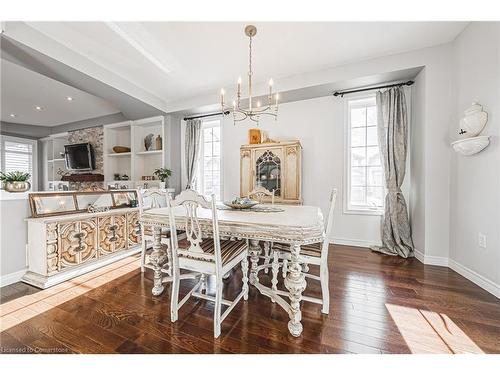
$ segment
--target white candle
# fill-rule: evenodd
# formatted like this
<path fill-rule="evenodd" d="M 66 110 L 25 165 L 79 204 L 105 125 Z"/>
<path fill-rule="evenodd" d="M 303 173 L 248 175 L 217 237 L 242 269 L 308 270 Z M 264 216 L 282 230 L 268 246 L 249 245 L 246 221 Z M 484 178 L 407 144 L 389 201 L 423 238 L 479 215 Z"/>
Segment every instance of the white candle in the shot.
<path fill-rule="evenodd" d="M 277 108 L 278 104 L 279 94 L 276 94 L 275 98 L 276 100 L 275 104 Z"/>
<path fill-rule="evenodd" d="M 220 92 L 221 98 L 221 105 L 224 106 L 224 96 L 225 92 L 223 88 L 222 88 Z"/>

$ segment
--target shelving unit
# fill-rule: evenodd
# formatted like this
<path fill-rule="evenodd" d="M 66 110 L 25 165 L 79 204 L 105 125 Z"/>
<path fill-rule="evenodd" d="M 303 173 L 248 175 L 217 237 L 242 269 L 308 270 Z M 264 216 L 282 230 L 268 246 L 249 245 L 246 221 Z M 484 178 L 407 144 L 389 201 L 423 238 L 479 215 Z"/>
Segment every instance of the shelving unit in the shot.
<path fill-rule="evenodd" d="M 104 173 L 106 186 L 109 185 L 126 186 L 129 188 L 143 187 L 145 182 L 148 187 L 158 187 L 160 183 L 158 180 L 142 180 L 142 176 L 152 176 L 155 169 L 160 168 L 165 166 L 165 143 L 164 120 L 163 116 L 155 117 L 106 125 L 104 127 Z M 113 153 L 113 146 L 123 146 L 131 148 L 131 152 L 121 153 Z M 146 150 L 144 140 L 148 134 L 153 134 L 152 149 Z M 116 174 L 127 175 L 130 180 L 115 180 L 115 173 Z M 157 149 L 156 140 L 159 135 L 161 138 L 161 148 Z"/>
<path fill-rule="evenodd" d="M 41 139 L 42 145 L 42 151 L 43 169 L 42 178 L 43 184 L 40 190 L 53 191 L 64 190 L 69 188 L 69 183 L 61 180 L 61 176 L 56 172 L 60 169 L 64 171 L 67 171 L 64 157 L 60 157 L 64 154 L 64 146 L 67 142 L 68 133 L 58 133 L 45 138 Z"/>

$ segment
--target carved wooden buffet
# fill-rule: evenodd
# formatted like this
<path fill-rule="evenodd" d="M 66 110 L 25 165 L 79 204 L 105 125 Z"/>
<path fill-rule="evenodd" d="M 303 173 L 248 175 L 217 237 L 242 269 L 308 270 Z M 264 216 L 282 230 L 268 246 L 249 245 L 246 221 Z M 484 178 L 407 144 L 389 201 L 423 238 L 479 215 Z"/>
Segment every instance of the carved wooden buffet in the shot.
<path fill-rule="evenodd" d="M 275 196 L 275 202 L 293 204 L 302 204 L 301 187 L 301 152 L 302 148 L 299 141 L 288 141 L 286 142 L 242 145 L 240 149 L 240 194 L 243 198 L 256 187 L 261 186 L 270 191 L 274 190 Z M 266 198 L 270 201 L 272 198 Z"/>
<path fill-rule="evenodd" d="M 51 212 L 48 217 L 36 212 L 32 212 L 33 217 L 28 219 L 28 271 L 22 280 L 27 283 L 42 288 L 46 288 L 103 266 L 136 253 L 140 252 L 139 207 L 128 207 L 122 202 L 117 206 L 114 199 L 109 200 L 113 205 L 111 209 L 98 212 L 77 212 L 84 210 L 78 206 L 77 197 L 73 197 L 76 206 L 69 207 L 75 210 L 64 210 L 65 214 L 58 214 Z M 57 193 L 42 193 L 52 199 L 57 196 L 61 203 L 69 196 L 82 193 Z M 30 195 L 30 202 L 40 195 L 35 194 Z M 135 191 L 129 191 L 132 197 L 138 198 Z M 32 210 L 35 209 L 35 203 L 32 203 Z M 68 197 L 67 202 L 72 202 Z"/>

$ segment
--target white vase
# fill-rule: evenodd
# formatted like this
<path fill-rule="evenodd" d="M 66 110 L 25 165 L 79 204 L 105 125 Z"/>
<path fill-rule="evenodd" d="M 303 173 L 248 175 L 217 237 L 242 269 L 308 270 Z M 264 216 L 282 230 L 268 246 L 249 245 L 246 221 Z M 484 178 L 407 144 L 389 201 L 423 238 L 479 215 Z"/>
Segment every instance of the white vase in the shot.
<path fill-rule="evenodd" d="M 166 187 L 166 182 L 162 181 L 160 181 L 159 184 L 159 188 L 161 189 L 165 189 Z"/>

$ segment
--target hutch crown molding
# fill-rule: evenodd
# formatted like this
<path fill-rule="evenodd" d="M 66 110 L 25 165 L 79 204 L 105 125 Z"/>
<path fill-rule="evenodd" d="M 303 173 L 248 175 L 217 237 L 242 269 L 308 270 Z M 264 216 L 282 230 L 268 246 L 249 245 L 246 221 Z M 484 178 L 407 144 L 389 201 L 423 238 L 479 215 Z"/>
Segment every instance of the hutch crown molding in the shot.
<path fill-rule="evenodd" d="M 240 147 L 240 196 L 245 197 L 259 185 L 270 191 L 274 191 L 275 197 L 274 201 L 278 203 L 298 204 L 302 204 L 301 187 L 301 155 L 302 147 L 299 140 L 282 142 L 254 144 L 244 145 Z M 262 200 L 270 202 L 272 198 L 268 197 Z"/>
<path fill-rule="evenodd" d="M 23 276 L 22 281 L 43 289 L 83 274 L 141 251 L 140 249 L 139 207 L 130 207 L 138 203 L 136 190 L 129 191 L 97 192 L 50 192 L 30 194 L 30 203 L 33 217 L 28 219 L 28 272 Z"/>

